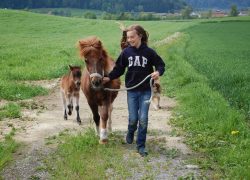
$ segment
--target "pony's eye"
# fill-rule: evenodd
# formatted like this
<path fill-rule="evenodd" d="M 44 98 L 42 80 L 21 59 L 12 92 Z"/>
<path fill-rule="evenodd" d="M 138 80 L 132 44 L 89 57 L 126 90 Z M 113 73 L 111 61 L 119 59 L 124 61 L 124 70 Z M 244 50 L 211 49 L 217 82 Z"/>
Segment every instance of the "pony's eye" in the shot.
<path fill-rule="evenodd" d="M 88 59 L 85 59 L 85 62 L 88 63 Z"/>

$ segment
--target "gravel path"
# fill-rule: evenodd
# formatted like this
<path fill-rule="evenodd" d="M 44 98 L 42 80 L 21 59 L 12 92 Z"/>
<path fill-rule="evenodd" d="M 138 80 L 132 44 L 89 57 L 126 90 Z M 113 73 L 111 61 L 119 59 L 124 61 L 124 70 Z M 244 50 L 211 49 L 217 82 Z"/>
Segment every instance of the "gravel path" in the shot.
<path fill-rule="evenodd" d="M 75 114 L 70 117 L 68 121 L 63 120 L 62 104 L 59 89 L 59 81 L 57 79 L 52 81 L 38 82 L 48 88 L 48 84 L 52 84 L 51 89 L 51 93 L 47 96 L 38 97 L 28 101 L 22 102 L 31 108 L 23 111 L 23 117 L 19 119 L 0 121 L 2 135 L 8 132 L 12 126 L 18 129 L 14 139 L 23 144 L 15 154 L 14 161 L 7 166 L 0 174 L 5 180 L 20 179 L 49 179 L 49 175 L 44 166 L 43 159 L 56 149 L 46 146 L 46 139 L 61 132 L 68 128 L 71 132 L 84 131 L 85 127 L 93 126 L 91 119 L 92 115 L 85 98 L 81 92 L 80 103 L 80 116 L 82 120 L 82 125 L 78 125 L 75 119 Z M 149 130 L 147 144 L 150 154 L 146 159 L 139 157 L 135 150 L 135 144 L 127 145 L 127 153 L 124 154 L 124 161 L 134 164 L 132 179 L 177 179 L 181 177 L 186 178 L 197 178 L 202 177 L 199 167 L 193 164 L 188 164 L 187 161 L 194 156 L 193 154 L 183 142 L 183 138 L 178 136 L 173 136 L 172 129 L 168 123 L 171 116 L 171 110 L 175 105 L 175 101 L 166 97 L 161 97 L 161 109 L 157 111 L 151 108 L 149 115 Z M 127 115 L 126 92 L 120 92 L 115 102 L 112 117 L 113 131 L 119 131 L 125 135 L 127 126 Z"/>

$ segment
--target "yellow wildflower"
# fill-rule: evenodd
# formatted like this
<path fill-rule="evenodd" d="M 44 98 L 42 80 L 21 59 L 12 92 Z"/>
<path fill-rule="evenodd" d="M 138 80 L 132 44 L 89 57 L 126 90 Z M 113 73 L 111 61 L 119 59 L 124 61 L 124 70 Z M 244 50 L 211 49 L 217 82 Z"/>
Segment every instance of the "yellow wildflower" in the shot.
<path fill-rule="evenodd" d="M 239 133 L 239 131 L 231 131 L 231 135 L 235 135 Z"/>

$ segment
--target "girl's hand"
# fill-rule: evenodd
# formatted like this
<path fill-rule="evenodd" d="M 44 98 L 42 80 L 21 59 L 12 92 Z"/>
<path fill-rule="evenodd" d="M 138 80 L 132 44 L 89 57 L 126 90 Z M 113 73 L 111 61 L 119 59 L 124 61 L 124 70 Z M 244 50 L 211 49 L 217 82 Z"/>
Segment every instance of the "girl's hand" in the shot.
<path fill-rule="evenodd" d="M 156 71 L 151 74 L 151 78 L 154 78 L 152 79 L 157 80 L 159 77 L 159 73 L 160 72 Z"/>
<path fill-rule="evenodd" d="M 102 84 L 105 84 L 110 81 L 110 78 L 108 77 L 103 77 Z"/>

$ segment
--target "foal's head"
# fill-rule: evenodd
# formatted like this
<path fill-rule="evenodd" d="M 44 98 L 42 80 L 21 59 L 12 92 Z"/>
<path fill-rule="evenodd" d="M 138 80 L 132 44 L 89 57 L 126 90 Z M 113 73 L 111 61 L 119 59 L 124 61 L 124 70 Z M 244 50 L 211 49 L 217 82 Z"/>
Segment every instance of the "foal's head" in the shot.
<path fill-rule="evenodd" d="M 102 42 L 96 37 L 90 37 L 79 41 L 78 47 L 79 47 L 80 52 L 80 56 L 84 58 L 85 64 L 90 76 L 90 79 L 91 85 L 94 89 L 98 89 L 102 88 L 102 81 L 104 74 L 104 70 L 105 64 L 107 57 L 107 53 L 104 48 L 103 49 Z"/>
<path fill-rule="evenodd" d="M 70 71 L 70 76 L 72 79 L 74 83 L 77 88 L 80 88 L 81 80 L 81 75 L 82 75 L 81 71 L 81 67 L 79 66 L 73 66 L 69 65 Z"/>

